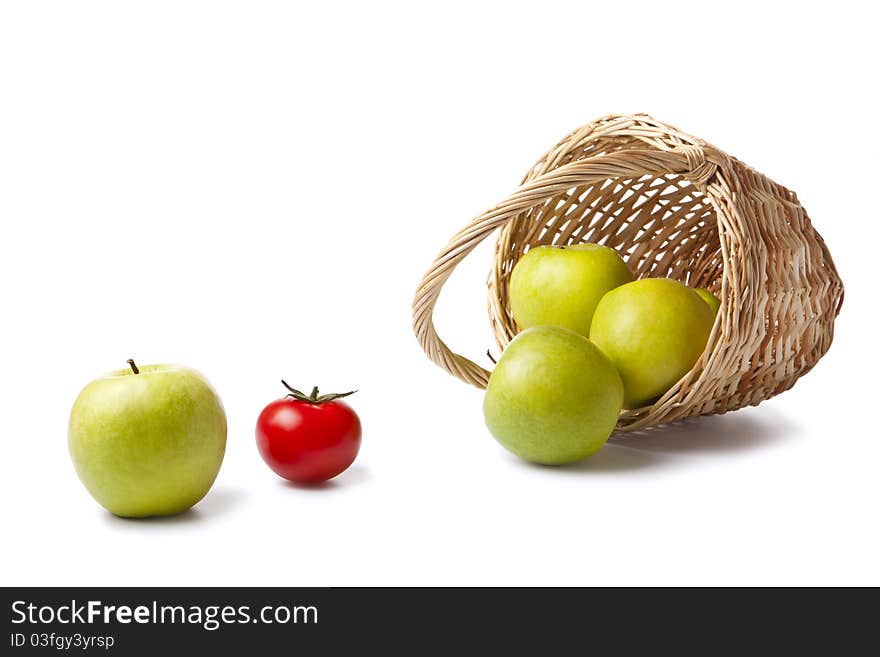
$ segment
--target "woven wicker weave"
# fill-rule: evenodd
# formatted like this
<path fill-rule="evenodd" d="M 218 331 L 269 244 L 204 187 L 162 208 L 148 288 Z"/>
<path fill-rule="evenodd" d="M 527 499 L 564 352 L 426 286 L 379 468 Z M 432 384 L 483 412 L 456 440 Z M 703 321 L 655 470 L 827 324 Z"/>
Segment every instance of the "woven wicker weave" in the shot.
<path fill-rule="evenodd" d="M 513 265 L 531 246 L 593 242 L 616 248 L 637 277 L 670 277 L 695 287 L 706 287 L 721 299 L 721 306 L 705 352 L 694 368 L 653 405 L 621 413 L 618 430 L 640 429 L 691 416 L 720 413 L 759 403 L 791 387 L 828 350 L 843 297 L 843 287 L 827 248 L 794 193 L 705 142 L 644 115 L 604 117 L 573 132 L 540 159 L 509 198 L 479 216 L 450 240 L 419 285 L 413 304 L 413 326 L 421 346 L 434 362 L 464 381 L 484 389 L 490 373 L 472 361 L 449 350 L 436 333 L 431 316 L 441 288 L 457 264 L 485 238 L 500 228 L 489 282 L 489 312 L 498 345 L 502 350 L 517 332 L 509 307 L 508 284 Z"/>

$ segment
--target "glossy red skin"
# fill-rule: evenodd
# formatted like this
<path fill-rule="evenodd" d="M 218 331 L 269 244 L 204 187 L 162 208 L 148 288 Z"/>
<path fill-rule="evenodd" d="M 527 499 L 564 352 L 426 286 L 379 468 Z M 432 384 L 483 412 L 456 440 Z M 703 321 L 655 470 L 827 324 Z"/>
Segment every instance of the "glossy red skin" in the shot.
<path fill-rule="evenodd" d="M 285 397 L 267 405 L 258 418 L 256 429 L 256 437 L 258 448 L 264 460 L 276 474 L 291 481 L 301 483 L 315 483 L 325 481 L 340 474 L 350 466 L 357 456 L 361 440 L 361 426 L 358 416 L 348 405 L 341 401 L 332 401 L 316 404 Z"/>

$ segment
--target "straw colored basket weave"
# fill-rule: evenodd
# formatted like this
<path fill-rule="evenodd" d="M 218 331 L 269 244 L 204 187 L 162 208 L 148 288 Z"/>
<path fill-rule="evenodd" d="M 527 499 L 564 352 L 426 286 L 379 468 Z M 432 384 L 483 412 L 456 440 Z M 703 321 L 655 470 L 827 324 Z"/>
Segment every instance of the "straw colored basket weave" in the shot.
<path fill-rule="evenodd" d="M 490 372 L 448 348 L 438 336 L 431 317 L 441 288 L 459 262 L 481 241 L 499 228 L 494 263 L 489 279 L 489 314 L 499 347 L 503 349 L 518 331 L 510 313 L 508 283 L 514 264 L 531 246 L 595 242 L 616 248 L 637 277 L 670 277 L 695 287 L 706 287 L 722 300 L 705 352 L 694 368 L 653 405 L 621 413 L 618 430 L 640 429 L 691 416 L 721 413 L 758 403 L 786 390 L 815 365 L 832 342 L 833 324 L 843 300 L 843 286 L 829 253 L 794 193 L 711 145 L 646 115 L 606 116 L 573 132 L 543 156 L 509 197 L 472 221 L 445 246 L 419 285 L 413 304 L 413 326 L 420 344 L 433 361 L 463 381 L 484 389 Z"/>

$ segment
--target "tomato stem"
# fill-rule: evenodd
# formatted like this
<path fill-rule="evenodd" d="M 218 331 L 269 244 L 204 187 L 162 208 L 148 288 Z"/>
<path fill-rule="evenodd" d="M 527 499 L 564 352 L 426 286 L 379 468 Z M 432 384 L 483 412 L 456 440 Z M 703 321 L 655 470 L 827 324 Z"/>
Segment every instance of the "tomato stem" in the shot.
<path fill-rule="evenodd" d="M 290 386 L 283 378 L 281 382 L 289 392 L 288 396 L 300 401 L 318 405 L 327 402 L 346 397 L 358 391 L 355 390 L 343 393 L 337 393 L 319 394 L 318 386 L 314 386 L 310 394 L 308 395 Z"/>
<path fill-rule="evenodd" d="M 133 359 L 128 359 L 127 362 L 133 374 L 137 374 L 136 375 L 140 373 L 140 371 L 135 362 Z"/>

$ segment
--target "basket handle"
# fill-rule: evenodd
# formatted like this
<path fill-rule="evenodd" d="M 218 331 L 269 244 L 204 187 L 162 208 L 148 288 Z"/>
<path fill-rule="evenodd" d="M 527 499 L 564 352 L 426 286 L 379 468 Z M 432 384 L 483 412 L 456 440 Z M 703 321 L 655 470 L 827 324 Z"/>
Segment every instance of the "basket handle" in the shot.
<path fill-rule="evenodd" d="M 710 146 L 678 145 L 672 150 L 640 149 L 624 150 L 571 162 L 546 172 L 524 183 L 502 202 L 474 219 L 463 229 L 455 234 L 436 258 L 417 288 L 413 303 L 413 329 L 422 348 L 431 360 L 461 380 L 480 388 L 487 387 L 490 372 L 467 358 L 452 351 L 439 337 L 433 324 L 433 312 L 441 290 L 455 268 L 483 239 L 516 216 L 545 202 L 547 198 L 572 188 L 616 178 L 636 178 L 648 174 L 678 173 L 699 186 L 704 186 L 715 173 L 723 155 Z"/>

